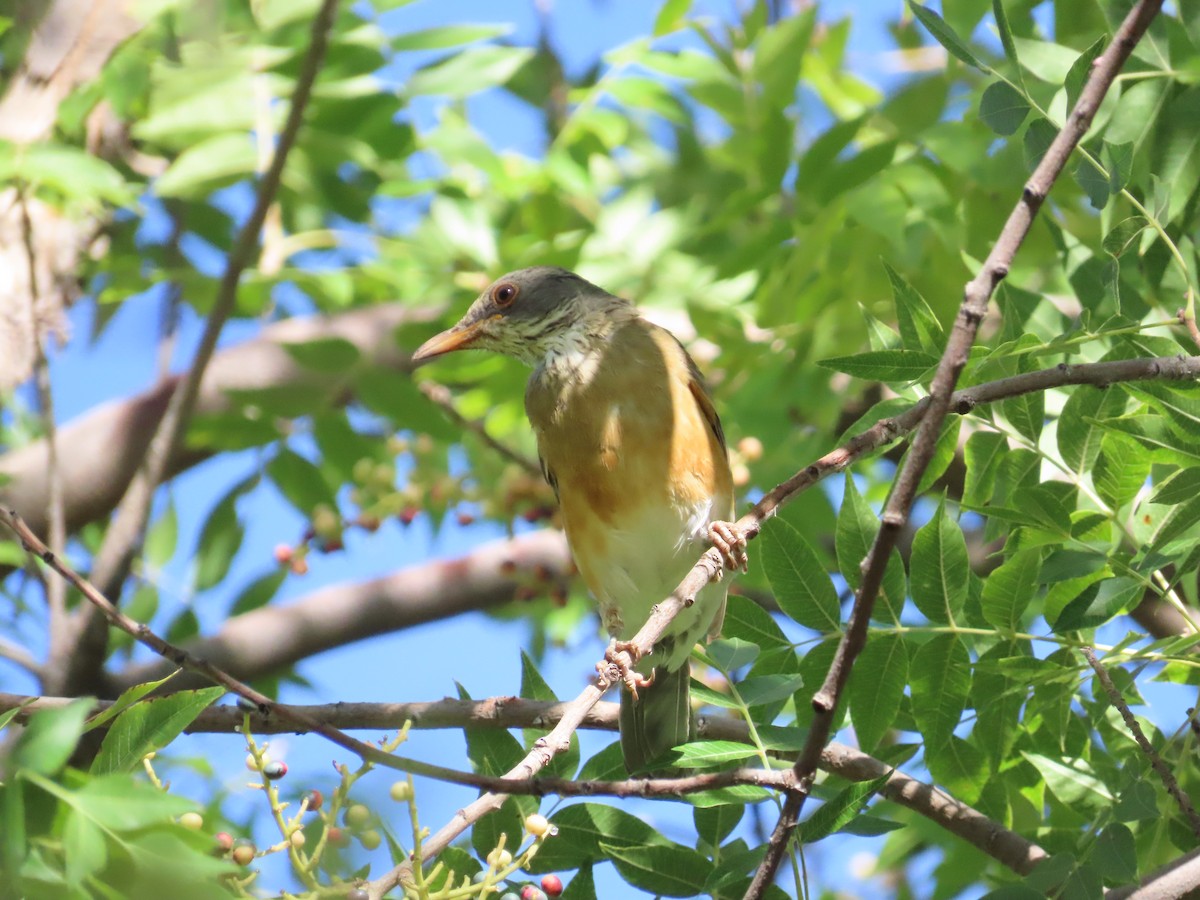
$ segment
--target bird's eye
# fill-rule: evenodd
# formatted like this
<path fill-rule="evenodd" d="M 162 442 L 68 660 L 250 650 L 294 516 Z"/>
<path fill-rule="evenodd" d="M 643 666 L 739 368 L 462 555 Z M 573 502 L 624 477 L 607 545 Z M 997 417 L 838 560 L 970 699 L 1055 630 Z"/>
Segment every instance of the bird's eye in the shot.
<path fill-rule="evenodd" d="M 514 284 L 506 282 L 496 286 L 492 292 L 492 299 L 496 306 L 501 307 L 507 307 L 511 305 L 515 299 L 518 293 L 518 287 Z"/>

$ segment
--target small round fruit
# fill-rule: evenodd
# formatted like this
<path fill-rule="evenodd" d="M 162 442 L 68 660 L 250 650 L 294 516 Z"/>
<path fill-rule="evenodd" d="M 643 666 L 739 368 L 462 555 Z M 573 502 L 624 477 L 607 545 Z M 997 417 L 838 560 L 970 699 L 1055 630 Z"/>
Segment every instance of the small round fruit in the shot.
<path fill-rule="evenodd" d="M 352 829 L 360 829 L 366 826 L 370 822 L 371 816 L 370 811 L 365 805 L 359 804 L 354 804 L 347 809 L 344 816 L 345 824 Z"/>
<path fill-rule="evenodd" d="M 263 768 L 263 773 L 266 778 L 273 780 L 277 780 L 282 778 L 287 774 L 288 768 L 285 762 L 279 761 L 273 761 L 267 763 Z"/>
<path fill-rule="evenodd" d="M 289 839 L 291 846 L 298 849 L 304 846 L 306 842 L 306 837 L 302 830 L 298 829 L 290 834 Z"/>
<path fill-rule="evenodd" d="M 543 877 L 541 881 L 541 889 L 550 897 L 557 897 L 561 895 L 563 891 L 563 883 L 557 875 L 549 874 Z"/>
<path fill-rule="evenodd" d="M 199 830 L 203 827 L 204 823 L 203 817 L 199 813 L 193 812 L 186 812 L 179 817 L 179 824 L 191 830 Z"/>
<path fill-rule="evenodd" d="M 527 885 L 522 888 L 520 896 L 522 900 L 545 900 L 545 895 L 536 887 L 532 885 Z"/>
<path fill-rule="evenodd" d="M 323 795 L 321 791 L 317 789 L 313 789 L 306 793 L 303 798 L 308 811 L 313 812 L 320 810 L 323 804 Z"/>
<path fill-rule="evenodd" d="M 245 759 L 245 765 L 248 770 L 254 771 L 258 771 L 258 762 L 252 753 L 248 753 Z M 266 761 L 266 757 L 264 756 L 264 762 Z"/>
<path fill-rule="evenodd" d="M 352 888 L 346 895 L 346 900 L 369 900 L 369 895 L 367 891 L 361 888 Z"/>
<path fill-rule="evenodd" d="M 349 838 L 341 828 L 334 826 L 327 829 L 327 839 L 330 845 L 337 847 L 343 847 L 347 846 L 349 842 Z"/>
<path fill-rule="evenodd" d="M 374 829 L 370 829 L 362 832 L 357 836 L 360 843 L 366 850 L 371 851 L 375 850 L 381 845 L 382 841 L 380 833 Z"/>
<path fill-rule="evenodd" d="M 509 891 L 502 895 L 498 900 L 521 900 L 520 896 L 513 892 Z"/>
<path fill-rule="evenodd" d="M 489 865 L 496 869 L 503 869 L 511 865 L 513 858 L 511 853 L 507 850 L 498 850 L 493 850 L 488 854 L 487 861 Z"/>
<path fill-rule="evenodd" d="M 247 866 L 253 861 L 256 855 L 256 847 L 251 843 L 237 845 L 233 849 L 232 858 L 235 863 L 242 866 Z"/>
<path fill-rule="evenodd" d="M 294 551 L 290 545 L 284 544 L 278 544 L 274 549 L 273 553 L 275 561 L 280 565 L 288 565 L 292 559 Z"/>
<path fill-rule="evenodd" d="M 527 816 L 524 823 L 526 831 L 534 837 L 541 837 L 547 834 L 549 830 L 549 823 L 545 816 L 536 813 Z"/>
<path fill-rule="evenodd" d="M 234 840 L 230 834 L 222 831 L 217 833 L 214 837 L 215 842 L 221 851 L 227 852 L 233 848 Z"/>
<path fill-rule="evenodd" d="M 390 795 L 393 800 L 397 802 L 405 802 L 411 799 L 412 795 L 412 791 L 411 787 L 407 781 L 398 781 L 393 783 L 390 789 Z"/>
<path fill-rule="evenodd" d="M 737 449 L 748 462 L 754 462 L 760 459 L 763 454 L 763 444 L 759 438 L 752 436 L 748 436 L 741 439 L 737 445 Z"/>

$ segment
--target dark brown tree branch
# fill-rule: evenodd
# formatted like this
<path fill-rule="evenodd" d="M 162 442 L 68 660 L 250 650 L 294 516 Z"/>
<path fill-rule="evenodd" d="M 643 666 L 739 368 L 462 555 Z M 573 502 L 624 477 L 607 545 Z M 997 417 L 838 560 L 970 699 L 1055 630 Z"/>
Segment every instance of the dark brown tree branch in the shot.
<path fill-rule="evenodd" d="M 366 729 L 375 731 L 397 729 L 410 722 L 413 729 L 466 728 L 547 728 L 560 720 L 568 704 L 536 701 L 513 697 L 498 697 L 477 701 L 446 699 L 440 701 L 384 704 L 368 703 L 341 703 L 295 707 L 298 712 L 343 730 Z M 884 797 L 927 818 L 992 857 L 1018 874 L 1026 874 L 1046 854 L 1041 848 L 937 788 L 894 770 L 881 792 Z M 853 747 L 833 742 L 826 748 L 821 765 L 828 772 L 851 781 L 870 781 L 888 772 L 891 767 Z M 201 713 L 186 730 L 191 733 L 239 733 L 245 711 L 233 706 L 213 706 Z M 697 735 L 703 739 L 751 742 L 746 722 L 724 716 L 701 716 L 697 718 Z M 584 728 L 614 732 L 618 729 L 618 704 L 600 702 L 579 723 Z M 253 733 L 293 733 L 296 727 L 266 709 L 249 712 Z M 594 782 L 583 782 L 584 788 L 543 778 L 529 781 L 529 793 L 537 793 L 554 783 L 564 788 L 547 792 L 600 793 Z M 39 698 L 16 715 L 19 723 L 38 711 L 60 707 L 71 702 L 70 698 Z M 609 784 L 611 794 L 619 790 L 642 796 L 641 779 Z M 0 712 L 19 707 L 32 698 L 0 693 Z M 105 701 L 96 703 L 97 713 L 111 705 Z M 508 786 L 515 790 L 520 781 Z"/>
<path fill-rule="evenodd" d="M 1167 791 L 1183 812 L 1194 834 L 1200 839 L 1200 817 L 1187 794 L 1181 789 L 1174 775 L 1146 737 L 1139 724 L 1113 682 L 1107 671 L 1097 658 L 1092 647 L 1084 647 L 1080 650 L 1096 674 L 1097 678 L 1112 704 L 1118 711 L 1137 744 L 1149 761 Z"/>
<path fill-rule="evenodd" d="M 154 495 L 181 441 L 195 406 L 203 374 L 213 356 L 223 327 L 235 308 L 240 277 L 256 254 L 263 223 L 278 191 L 287 158 L 295 142 L 324 56 L 338 0 L 324 0 L 312 22 L 308 51 L 301 62 L 285 123 L 278 137 L 270 165 L 257 184 L 254 204 L 231 249 L 190 370 L 173 392 L 141 465 L 126 491 L 96 555 L 92 571 L 94 580 L 101 594 L 117 596 L 144 533 Z M 64 658 L 70 662 L 60 671 L 57 666 L 48 672 L 48 688 L 64 688 L 66 693 L 79 693 L 98 677 L 107 648 L 107 629 L 104 618 L 94 606 L 83 606 L 73 626 L 73 649 Z"/>
<path fill-rule="evenodd" d="M 934 454 L 941 427 L 952 405 L 954 388 L 965 365 L 992 294 L 1007 273 L 1046 196 L 1064 168 L 1073 150 L 1085 135 L 1100 104 L 1128 56 L 1160 9 L 1163 0 L 1139 0 L 1119 27 L 1112 42 L 1096 60 L 1069 118 L 1038 164 L 977 276 L 966 285 L 960 309 L 929 389 L 928 407 L 895 482 L 881 518 L 880 528 L 862 566 L 862 577 L 847 627 L 823 684 L 812 699 L 814 715 L 808 740 L 794 766 L 800 791 L 789 795 L 768 844 L 767 851 L 745 895 L 746 900 L 759 900 L 772 882 L 796 828 L 807 791 L 812 784 L 823 749 L 829 739 L 836 709 L 855 661 L 866 642 L 870 618 L 890 554 L 906 524 L 921 479 Z"/>

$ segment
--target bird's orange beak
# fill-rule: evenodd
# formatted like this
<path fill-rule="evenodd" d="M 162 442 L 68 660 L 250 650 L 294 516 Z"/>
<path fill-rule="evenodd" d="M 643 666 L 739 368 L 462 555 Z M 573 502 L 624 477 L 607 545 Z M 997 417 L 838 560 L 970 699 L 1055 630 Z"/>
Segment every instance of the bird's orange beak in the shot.
<path fill-rule="evenodd" d="M 486 320 L 481 320 L 467 325 L 460 323 L 436 335 L 421 345 L 414 353 L 411 359 L 414 364 L 419 364 L 450 352 L 469 348 L 480 335 L 482 326 Z"/>

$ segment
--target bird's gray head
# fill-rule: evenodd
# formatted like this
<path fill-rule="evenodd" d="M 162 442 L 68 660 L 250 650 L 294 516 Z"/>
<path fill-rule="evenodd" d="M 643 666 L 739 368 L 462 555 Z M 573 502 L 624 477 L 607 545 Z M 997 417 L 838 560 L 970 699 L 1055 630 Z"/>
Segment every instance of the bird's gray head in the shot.
<path fill-rule="evenodd" d="M 565 269 L 549 266 L 538 266 L 507 273 L 482 292 L 457 324 L 426 342 L 413 354 L 413 361 L 419 363 L 455 350 L 474 348 L 504 353 L 531 365 L 537 365 L 556 352 L 569 349 L 571 344 L 602 340 L 615 324 L 635 314 L 630 304 Z"/>

